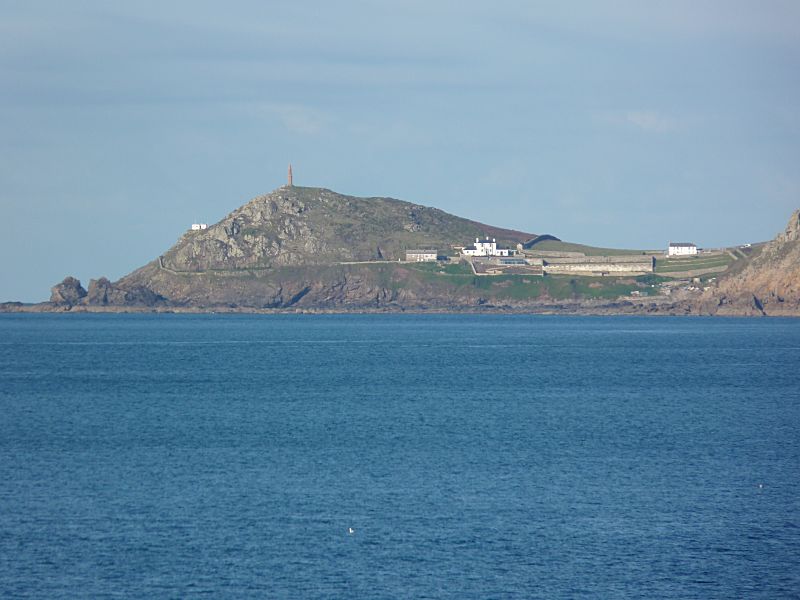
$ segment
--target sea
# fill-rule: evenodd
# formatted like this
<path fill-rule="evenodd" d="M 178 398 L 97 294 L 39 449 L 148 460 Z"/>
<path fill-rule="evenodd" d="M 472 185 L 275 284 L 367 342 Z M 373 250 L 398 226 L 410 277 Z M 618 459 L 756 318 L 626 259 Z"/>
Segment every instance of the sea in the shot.
<path fill-rule="evenodd" d="M 799 598 L 800 591 L 800 320 L 672 317 L 583 317 L 507 315 L 200 315 L 0 314 L 0 596 L 7 598 L 601 598 Z"/>

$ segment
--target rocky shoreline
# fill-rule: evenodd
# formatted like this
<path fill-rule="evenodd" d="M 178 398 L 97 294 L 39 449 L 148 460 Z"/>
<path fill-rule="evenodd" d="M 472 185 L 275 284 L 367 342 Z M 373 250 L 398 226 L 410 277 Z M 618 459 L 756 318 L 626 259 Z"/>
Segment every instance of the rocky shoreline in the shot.
<path fill-rule="evenodd" d="M 721 311 L 704 309 L 702 304 L 695 303 L 660 301 L 643 302 L 621 299 L 614 302 L 579 301 L 570 303 L 549 303 L 521 305 L 502 305 L 486 304 L 475 306 L 405 306 L 394 304 L 378 306 L 298 307 L 274 308 L 263 308 L 243 306 L 216 306 L 200 307 L 196 306 L 76 305 L 66 305 L 49 302 L 34 304 L 10 302 L 0 304 L 0 313 L 99 314 L 257 314 L 266 315 L 305 314 L 309 315 L 338 314 L 512 314 L 593 316 L 636 315 L 659 316 L 800 316 L 800 312 L 767 314 L 750 308 Z"/>

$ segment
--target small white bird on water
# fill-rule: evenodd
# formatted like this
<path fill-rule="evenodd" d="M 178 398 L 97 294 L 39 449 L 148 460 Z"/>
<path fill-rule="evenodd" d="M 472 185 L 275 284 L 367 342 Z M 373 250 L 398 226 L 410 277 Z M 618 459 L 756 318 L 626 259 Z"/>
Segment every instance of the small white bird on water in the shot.
<path fill-rule="evenodd" d="M 355 531 L 352 527 L 349 527 L 348 530 L 348 534 L 352 535 L 353 533 L 354 535 Z"/>

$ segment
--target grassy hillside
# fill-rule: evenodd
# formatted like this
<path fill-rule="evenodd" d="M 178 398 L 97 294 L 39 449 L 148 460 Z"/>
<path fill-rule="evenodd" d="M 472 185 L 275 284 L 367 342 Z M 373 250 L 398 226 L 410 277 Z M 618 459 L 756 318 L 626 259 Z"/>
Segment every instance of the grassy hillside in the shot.
<path fill-rule="evenodd" d="M 723 271 L 729 267 L 735 260 L 729 253 L 726 252 L 714 255 L 700 255 L 689 257 L 657 259 L 656 264 L 655 272 L 661 274 L 671 274 L 706 269 L 717 268 Z"/>
<path fill-rule="evenodd" d="M 582 253 L 588 256 L 609 255 L 639 255 L 647 252 L 643 250 L 627 249 L 618 249 L 595 247 L 580 244 L 561 241 L 547 240 L 538 243 L 530 248 L 531 252 L 541 251 L 554 252 L 575 252 Z"/>
<path fill-rule="evenodd" d="M 404 258 L 406 250 L 420 248 L 448 251 L 452 245 L 467 245 L 477 237 L 487 234 L 497 238 L 499 243 L 511 246 L 530 238 L 532 234 L 493 227 L 456 216 L 434 208 L 388 198 L 361 198 L 343 195 L 321 188 L 283 187 L 269 194 L 255 198 L 206 230 L 188 232 L 162 256 L 163 265 L 175 271 L 233 270 L 257 268 L 266 269 L 289 265 L 332 264 L 351 261 L 395 260 Z"/>
<path fill-rule="evenodd" d="M 649 292 L 651 281 L 646 277 L 583 277 L 555 275 L 543 277 L 532 275 L 513 275 L 479 276 L 474 275 L 468 265 L 462 263 L 441 267 L 432 263 L 422 263 L 413 265 L 403 265 L 403 269 L 410 269 L 418 274 L 419 279 L 436 285 L 455 289 L 466 288 L 499 300 L 526 300 L 546 298 L 557 300 L 565 300 L 579 298 L 600 298 L 611 299 L 628 295 L 635 290 L 645 293 Z"/>

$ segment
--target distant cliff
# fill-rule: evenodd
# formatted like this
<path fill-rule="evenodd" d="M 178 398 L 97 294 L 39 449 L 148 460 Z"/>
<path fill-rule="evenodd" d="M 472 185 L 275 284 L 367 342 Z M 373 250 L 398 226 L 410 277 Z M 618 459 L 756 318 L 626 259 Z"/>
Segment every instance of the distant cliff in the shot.
<path fill-rule="evenodd" d="M 800 209 L 792 214 L 785 230 L 765 246 L 756 256 L 721 280 L 717 286 L 702 300 L 700 309 L 714 314 L 745 315 L 800 315 Z"/>

